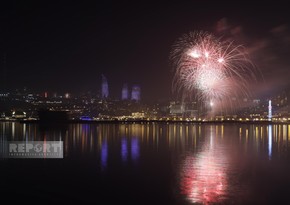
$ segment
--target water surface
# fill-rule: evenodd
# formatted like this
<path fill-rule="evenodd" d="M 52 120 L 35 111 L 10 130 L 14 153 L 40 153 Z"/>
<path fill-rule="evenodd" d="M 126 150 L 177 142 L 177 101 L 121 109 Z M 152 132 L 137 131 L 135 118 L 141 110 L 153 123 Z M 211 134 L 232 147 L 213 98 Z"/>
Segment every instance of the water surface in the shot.
<path fill-rule="evenodd" d="M 15 122 L 0 122 L 0 139 L 2 145 L 10 141 L 23 141 L 62 140 L 64 144 L 64 159 L 7 159 L 3 158 L 0 162 L 1 184 L 1 198 L 15 201 L 30 200 L 57 204 L 62 203 L 126 204 L 267 204 L 290 203 L 290 151 L 289 147 L 290 137 L 290 125 L 226 124 L 168 124 L 164 123 L 146 124 L 69 124 L 64 126 L 54 127 L 41 126 L 37 124 L 23 124 Z"/>

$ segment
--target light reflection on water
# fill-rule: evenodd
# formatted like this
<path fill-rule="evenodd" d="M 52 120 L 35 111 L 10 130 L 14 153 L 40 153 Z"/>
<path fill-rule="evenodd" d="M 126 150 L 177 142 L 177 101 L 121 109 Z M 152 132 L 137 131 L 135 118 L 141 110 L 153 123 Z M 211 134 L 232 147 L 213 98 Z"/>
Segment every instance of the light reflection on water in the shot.
<path fill-rule="evenodd" d="M 108 152 L 108 145 L 106 140 L 105 139 L 102 143 L 101 152 L 101 165 L 104 170 L 107 166 Z"/>
<path fill-rule="evenodd" d="M 271 159 L 272 153 L 272 125 L 269 125 L 268 128 L 268 149 L 269 159 Z M 284 127 L 286 127 L 285 125 Z"/>
<path fill-rule="evenodd" d="M 119 163 L 126 167 L 141 165 L 146 170 L 153 166 L 157 174 L 160 167 L 155 167 L 151 164 L 157 157 L 162 165 L 164 156 L 169 156 L 171 163 L 166 165 L 165 171 L 176 173 L 169 180 L 173 190 L 177 190 L 175 198 L 187 203 L 222 203 L 228 200 L 238 200 L 247 196 L 246 191 L 250 188 L 243 181 L 243 176 L 248 176 L 248 168 L 251 172 L 260 171 L 259 166 L 268 163 L 269 167 L 273 167 L 272 163 L 279 164 L 282 160 L 290 162 L 290 154 L 289 146 L 290 138 L 290 125 L 282 124 L 265 125 L 253 124 L 168 124 L 164 123 L 142 124 L 70 124 L 63 127 L 51 128 L 42 128 L 37 124 L 23 124 L 12 122 L 0 122 L 0 138 L 2 145 L 12 140 L 16 141 L 41 140 L 64 140 L 64 160 L 79 158 L 89 159 L 98 164 L 101 171 L 108 172 L 112 169 L 120 169 Z M 143 170 L 141 177 L 146 177 L 148 173 Z"/>
<path fill-rule="evenodd" d="M 123 137 L 121 141 L 121 152 L 122 160 L 123 162 L 127 162 L 128 154 L 128 144 L 127 139 Z"/>
<path fill-rule="evenodd" d="M 228 166 L 227 157 L 221 146 L 215 141 L 222 136 L 217 136 L 213 129 L 215 129 L 211 125 L 208 133 L 209 137 L 202 146 L 200 151 L 196 154 L 190 153 L 186 156 L 184 162 L 181 163 L 180 185 L 181 189 L 181 193 L 192 202 L 214 202 L 219 201 L 222 197 L 226 195 L 227 187 L 227 172 Z"/>

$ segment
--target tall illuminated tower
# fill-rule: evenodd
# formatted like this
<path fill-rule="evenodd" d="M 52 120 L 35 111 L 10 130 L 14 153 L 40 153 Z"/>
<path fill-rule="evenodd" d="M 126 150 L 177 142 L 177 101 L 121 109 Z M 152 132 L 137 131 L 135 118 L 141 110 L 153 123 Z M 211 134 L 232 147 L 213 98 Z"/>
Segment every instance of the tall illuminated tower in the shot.
<path fill-rule="evenodd" d="M 269 100 L 268 111 L 268 120 L 271 121 L 272 119 L 272 109 L 271 100 Z"/>
<path fill-rule="evenodd" d="M 102 76 L 102 93 L 101 98 L 104 98 L 102 99 L 107 98 L 108 98 L 109 95 L 108 84 L 106 77 L 103 75 Z"/>
<path fill-rule="evenodd" d="M 131 100 L 140 101 L 141 93 L 141 91 L 140 86 L 136 85 L 135 84 L 132 88 L 131 96 Z"/>
<path fill-rule="evenodd" d="M 121 99 L 124 100 L 128 100 L 129 99 L 129 95 L 128 86 L 127 84 L 124 84 L 122 90 L 122 95 Z"/>

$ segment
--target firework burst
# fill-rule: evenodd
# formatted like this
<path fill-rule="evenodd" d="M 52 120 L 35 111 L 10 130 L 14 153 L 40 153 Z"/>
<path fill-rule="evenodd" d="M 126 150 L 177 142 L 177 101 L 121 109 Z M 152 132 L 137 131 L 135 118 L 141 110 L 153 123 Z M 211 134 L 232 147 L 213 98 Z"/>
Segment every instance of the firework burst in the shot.
<path fill-rule="evenodd" d="M 173 62 L 175 75 L 174 74 L 173 86 L 174 90 L 182 93 L 184 98 L 194 96 L 203 101 L 223 101 L 231 97 L 236 97 L 241 94 L 248 97 L 249 93 L 248 85 L 249 81 L 255 79 L 254 67 L 247 57 L 245 50 L 243 46 L 235 46 L 233 42 L 229 41 L 225 41 L 216 38 L 211 34 L 204 32 L 194 32 L 185 35 L 179 39 L 173 46 L 173 49 L 171 53 L 171 58 Z"/>

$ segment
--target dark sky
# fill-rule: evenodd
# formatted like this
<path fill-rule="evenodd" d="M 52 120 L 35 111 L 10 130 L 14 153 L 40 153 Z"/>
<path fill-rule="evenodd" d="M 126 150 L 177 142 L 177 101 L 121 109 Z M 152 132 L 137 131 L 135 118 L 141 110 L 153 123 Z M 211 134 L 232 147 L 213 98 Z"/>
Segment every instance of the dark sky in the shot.
<path fill-rule="evenodd" d="M 171 89 L 172 69 L 170 65 L 169 56 L 172 45 L 182 34 L 197 30 L 202 30 L 210 32 L 218 36 L 227 36 L 247 48 L 253 62 L 262 72 L 265 80 L 256 86 L 257 95 L 269 95 L 288 86 L 290 74 L 289 66 L 290 60 L 290 29 L 290 13 L 286 4 L 282 4 L 276 1 L 271 3 L 255 3 L 261 5 L 256 5 L 243 1 L 229 1 L 213 3 L 209 1 L 192 1 L 184 1 L 151 3 L 139 1 L 126 2 L 122 1 L 97 1 L 93 2 L 77 1 L 58 3 L 53 3 L 49 1 L 26 1 L 12 2 L 5 4 L 1 3 L 0 18 L 1 23 L 0 36 L 0 50 L 2 54 L 6 53 L 7 81 L 9 88 L 20 88 L 25 86 L 35 90 L 42 90 L 65 92 L 80 92 L 89 90 L 97 93 L 100 87 L 102 73 L 108 78 L 110 92 L 115 97 L 119 97 L 123 83 L 140 84 L 142 91 L 142 98 L 146 100 L 169 99 L 172 95 Z"/>

